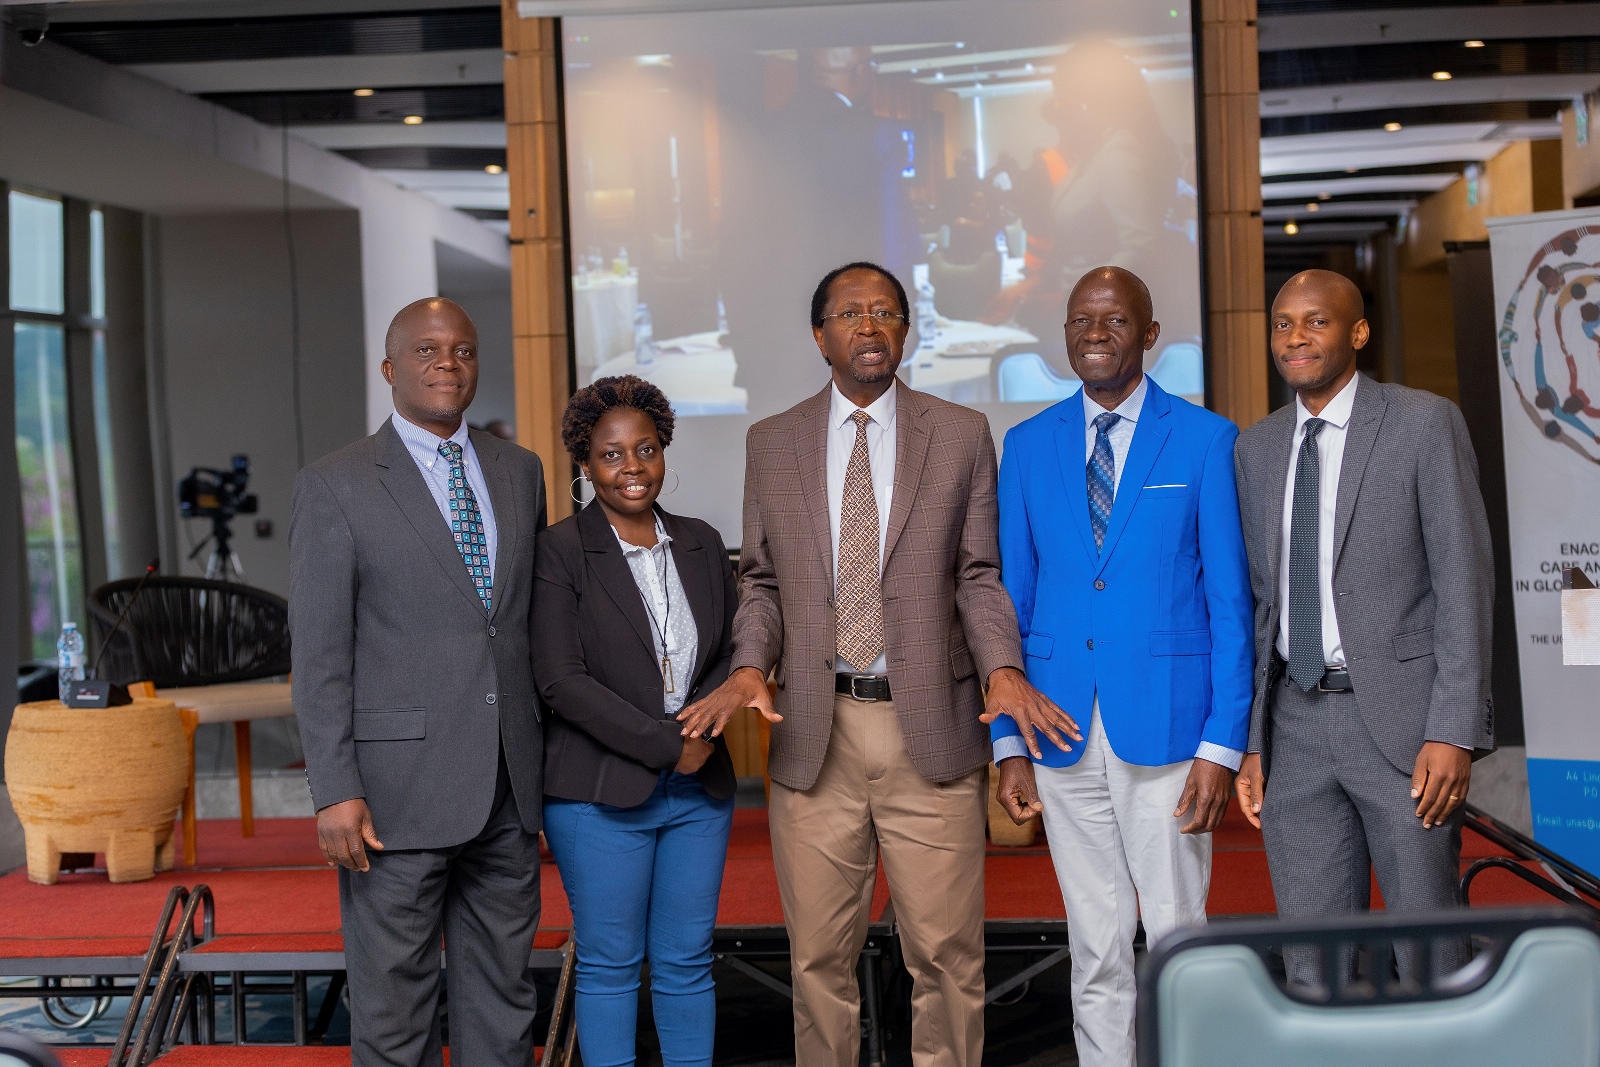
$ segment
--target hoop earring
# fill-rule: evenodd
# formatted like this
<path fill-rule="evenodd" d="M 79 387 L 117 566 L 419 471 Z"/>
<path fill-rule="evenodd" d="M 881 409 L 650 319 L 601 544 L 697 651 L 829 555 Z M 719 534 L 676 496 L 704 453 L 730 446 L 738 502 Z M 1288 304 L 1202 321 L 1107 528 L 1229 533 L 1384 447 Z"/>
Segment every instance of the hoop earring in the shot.
<path fill-rule="evenodd" d="M 581 506 L 587 503 L 577 492 L 577 482 L 589 480 L 585 477 L 581 475 L 572 479 L 572 484 L 569 489 L 569 493 L 576 504 Z"/>
<path fill-rule="evenodd" d="M 672 495 L 677 491 L 681 484 L 681 478 L 674 469 L 667 467 L 666 470 L 674 475 L 674 488 L 662 495 Z"/>

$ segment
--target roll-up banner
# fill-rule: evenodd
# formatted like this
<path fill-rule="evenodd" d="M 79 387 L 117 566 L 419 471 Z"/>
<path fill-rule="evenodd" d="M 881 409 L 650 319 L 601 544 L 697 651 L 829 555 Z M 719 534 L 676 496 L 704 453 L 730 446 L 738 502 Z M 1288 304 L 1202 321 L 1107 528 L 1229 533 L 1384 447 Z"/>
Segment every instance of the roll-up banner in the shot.
<path fill-rule="evenodd" d="M 1600 667 L 1563 662 L 1561 597 L 1563 568 L 1577 568 L 1600 586 L 1600 210 L 1586 209 L 1488 220 L 1499 323 L 1500 382 L 1509 519 L 1509 537 L 1534 834 L 1539 842 L 1591 871 L 1600 871 Z"/>

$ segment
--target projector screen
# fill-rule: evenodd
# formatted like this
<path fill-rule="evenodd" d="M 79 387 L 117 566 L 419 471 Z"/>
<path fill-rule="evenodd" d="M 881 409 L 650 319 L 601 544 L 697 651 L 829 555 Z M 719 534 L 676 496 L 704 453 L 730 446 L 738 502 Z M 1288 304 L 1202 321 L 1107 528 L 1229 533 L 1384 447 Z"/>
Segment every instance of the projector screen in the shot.
<path fill-rule="evenodd" d="M 850 260 L 874 260 L 897 273 L 914 306 L 901 375 L 910 386 L 985 412 L 996 436 L 1080 387 L 1066 362 L 1062 326 L 1067 291 L 1083 272 L 1102 263 L 1126 266 L 1148 282 L 1163 333 L 1145 366 L 1168 391 L 1204 403 L 1190 8 L 1112 0 L 926 0 L 834 6 L 563 19 L 572 320 L 577 386 L 611 374 L 637 373 L 662 387 L 680 417 L 668 458 L 681 484 L 662 506 L 712 522 L 735 548 L 739 543 L 745 430 L 820 390 L 829 377 L 808 325 L 810 295 L 823 273 Z"/>

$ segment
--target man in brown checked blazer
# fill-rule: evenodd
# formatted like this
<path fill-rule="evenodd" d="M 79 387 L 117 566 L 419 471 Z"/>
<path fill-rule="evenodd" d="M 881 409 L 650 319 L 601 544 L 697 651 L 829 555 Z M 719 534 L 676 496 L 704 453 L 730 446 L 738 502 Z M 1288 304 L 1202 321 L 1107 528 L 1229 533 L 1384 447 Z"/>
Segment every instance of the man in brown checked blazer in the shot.
<path fill-rule="evenodd" d="M 978 1067 L 983 1051 L 983 874 L 989 720 L 1004 712 L 1050 736 L 1079 735 L 1075 724 L 1025 682 L 1015 611 L 999 579 L 995 449 L 984 415 L 909 389 L 895 378 L 908 330 L 906 291 L 890 272 L 874 264 L 853 263 L 825 276 L 811 301 L 813 336 L 832 373 L 832 383 L 807 401 L 752 426 L 748 436 L 739 608 L 735 621 L 733 670 L 724 686 L 680 714 L 686 735 L 716 734 L 739 707 L 756 707 L 771 723 L 769 824 L 791 950 L 797 1062 L 802 1067 L 852 1067 L 859 1062 L 859 998 L 854 968 L 865 938 L 880 850 L 914 985 L 912 1048 L 916 1067 Z M 775 667 L 776 708 L 767 693 L 766 676 Z"/>

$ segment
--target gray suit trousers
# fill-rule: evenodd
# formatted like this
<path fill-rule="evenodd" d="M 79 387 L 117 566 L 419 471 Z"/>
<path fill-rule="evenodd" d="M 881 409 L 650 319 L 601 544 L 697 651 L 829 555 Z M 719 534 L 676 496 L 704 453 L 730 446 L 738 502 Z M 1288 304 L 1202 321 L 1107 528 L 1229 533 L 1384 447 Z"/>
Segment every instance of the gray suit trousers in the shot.
<path fill-rule="evenodd" d="M 1350 693 L 1304 692 L 1284 677 L 1268 693 L 1271 717 L 1271 767 L 1262 808 L 1262 825 L 1278 913 L 1289 920 L 1368 910 L 1374 871 L 1387 910 L 1392 913 L 1457 907 L 1462 815 L 1459 809 L 1440 825 L 1425 831 L 1410 795 L 1411 776 L 1398 770 L 1373 740 Z M 1313 985 L 1321 981 L 1315 949 L 1285 952 L 1290 981 Z M 1450 944 L 1434 956 L 1440 974 L 1467 963 L 1467 947 Z M 1410 946 L 1400 946 L 1398 963 L 1402 978 L 1418 973 Z"/>
<path fill-rule="evenodd" d="M 468 842 L 442 849 L 368 851 L 372 869 L 363 873 L 340 868 L 340 897 L 351 1002 L 353 1067 L 442 1067 L 441 1031 L 438 1018 L 441 936 L 445 944 L 451 1062 L 466 1067 L 524 1067 L 532 1062 L 537 995 L 528 964 L 540 910 L 538 836 L 524 829 L 501 756 L 494 806 L 484 828 Z"/>

